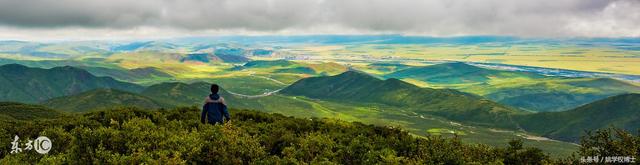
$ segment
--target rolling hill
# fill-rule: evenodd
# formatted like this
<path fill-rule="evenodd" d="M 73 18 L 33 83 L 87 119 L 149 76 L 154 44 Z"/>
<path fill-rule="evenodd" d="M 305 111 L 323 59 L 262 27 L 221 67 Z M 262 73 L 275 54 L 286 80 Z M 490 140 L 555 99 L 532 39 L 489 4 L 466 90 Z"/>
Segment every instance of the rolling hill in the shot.
<path fill-rule="evenodd" d="M 538 74 L 518 71 L 506 71 L 483 68 L 459 62 L 453 63 L 446 63 L 406 69 L 385 75 L 386 78 L 397 78 L 405 80 L 413 80 L 425 83 L 427 87 L 440 88 L 449 88 L 480 95 L 502 104 L 518 108 L 524 110 L 540 112 L 569 110 L 596 100 L 628 92 L 640 92 L 640 87 L 622 81 L 606 78 L 577 78 L 546 76 Z"/>
<path fill-rule="evenodd" d="M 251 60 L 243 56 L 233 55 L 220 54 L 202 53 L 198 53 L 196 54 L 188 54 L 184 57 L 180 59 L 180 62 L 185 62 L 192 61 L 205 63 L 216 62 L 237 63 L 244 63 L 249 61 Z"/>
<path fill-rule="evenodd" d="M 276 73 L 288 73 L 305 74 L 316 74 L 316 71 L 311 68 L 307 67 L 295 67 L 293 68 L 288 68 L 278 69 L 273 72 Z"/>
<path fill-rule="evenodd" d="M 511 78 L 522 77 L 541 78 L 545 76 L 536 74 L 521 72 L 504 71 L 487 69 L 482 68 L 470 65 L 460 62 L 454 62 L 452 63 L 446 63 L 420 67 L 409 68 L 394 72 L 385 76 L 385 78 L 397 78 L 399 79 L 410 78 L 431 83 L 455 84 L 468 83 L 480 83 L 489 81 L 492 77 Z"/>
<path fill-rule="evenodd" d="M 111 47 L 111 51 L 117 52 L 121 52 L 146 51 L 171 51 L 176 49 L 179 47 L 176 45 L 171 43 L 155 41 L 144 41 L 142 42 L 135 42 L 124 44 L 119 45 Z"/>
<path fill-rule="evenodd" d="M 483 96 L 503 104 L 539 112 L 552 111 L 563 111 L 573 109 L 579 106 L 601 99 L 629 92 L 640 92 L 640 87 L 618 80 L 607 78 L 546 78 L 544 79 L 535 79 L 530 81 L 518 82 L 498 84 L 493 86 L 483 85 L 472 87 L 471 91 L 481 88 L 492 91 Z"/>
<path fill-rule="evenodd" d="M 448 89 L 441 89 L 421 88 L 411 84 L 393 78 L 385 80 L 381 80 L 367 74 L 355 71 L 348 71 L 335 76 L 330 76 L 306 78 L 298 81 L 281 91 L 282 94 L 289 95 L 305 96 L 310 98 L 328 100 L 339 102 L 355 102 L 377 104 L 383 104 L 405 109 L 411 110 L 419 114 L 432 114 L 444 117 L 461 122 L 502 127 L 508 127 L 513 128 L 517 126 L 511 120 L 509 115 L 523 113 L 520 111 L 514 110 L 491 101 L 483 99 L 481 97 L 470 94 Z"/>
<path fill-rule="evenodd" d="M 171 82 L 167 83 L 163 83 L 150 86 L 141 92 L 141 95 L 154 99 L 167 104 L 178 106 L 190 106 L 200 104 L 202 104 L 204 99 L 209 93 L 210 83 L 198 82 L 190 84 L 183 83 L 179 82 Z"/>
<path fill-rule="evenodd" d="M 42 101 L 56 97 L 70 95 L 98 88 L 110 88 L 135 92 L 140 91 L 144 88 L 135 84 L 127 83 L 118 81 L 110 77 L 97 77 L 84 70 L 73 67 L 57 67 L 49 69 L 32 68 L 14 64 L 0 66 L 0 100 L 5 101 L 12 101 L 33 103 Z"/>
<path fill-rule="evenodd" d="M 147 67 L 131 69 L 117 68 L 95 67 L 78 67 L 85 70 L 86 70 L 92 74 L 98 76 L 106 76 L 114 78 L 121 81 L 134 82 L 142 80 L 158 78 L 169 78 L 173 77 L 173 76 L 158 69 L 153 67 Z"/>
<path fill-rule="evenodd" d="M 364 69 L 369 69 L 377 71 L 383 73 L 390 73 L 406 69 L 411 68 L 411 66 L 403 64 L 397 63 L 372 63 L 365 66 Z"/>
<path fill-rule="evenodd" d="M 52 119 L 60 117 L 64 115 L 64 114 L 60 112 L 43 106 L 26 104 L 13 102 L 0 102 L 0 120 L 23 120 L 46 119 Z"/>
<path fill-rule="evenodd" d="M 141 108 L 154 109 L 166 107 L 171 107 L 171 105 L 162 102 L 156 101 L 148 97 L 133 93 L 112 89 L 96 89 L 74 95 L 59 97 L 48 100 L 42 103 L 42 105 L 55 109 L 71 112 L 83 112 L 114 107 L 123 106 L 139 107 Z"/>
<path fill-rule="evenodd" d="M 284 60 L 275 60 L 271 61 L 261 60 L 255 60 L 257 61 L 252 61 L 245 64 L 243 66 L 247 68 L 261 68 L 280 67 L 285 67 L 289 66 L 296 65 L 296 63 L 292 61 Z"/>
<path fill-rule="evenodd" d="M 271 73 L 289 73 L 298 74 L 321 75 L 332 75 L 341 73 L 349 69 L 345 66 L 337 63 L 331 62 L 310 63 L 304 62 L 297 62 L 286 60 L 270 60 L 272 61 L 264 60 L 255 60 L 247 63 L 240 67 L 240 66 L 231 69 L 231 70 L 254 69 L 260 69 L 263 71 L 265 70 Z"/>
<path fill-rule="evenodd" d="M 612 126 L 630 131 L 635 133 L 640 127 L 640 94 L 622 94 L 597 101 L 584 105 L 572 110 L 561 112 L 545 112 L 520 116 L 516 117 L 522 128 L 528 131 L 540 134 L 544 136 L 560 140 L 577 142 L 579 138 L 585 131 L 590 130 L 603 129 Z"/>

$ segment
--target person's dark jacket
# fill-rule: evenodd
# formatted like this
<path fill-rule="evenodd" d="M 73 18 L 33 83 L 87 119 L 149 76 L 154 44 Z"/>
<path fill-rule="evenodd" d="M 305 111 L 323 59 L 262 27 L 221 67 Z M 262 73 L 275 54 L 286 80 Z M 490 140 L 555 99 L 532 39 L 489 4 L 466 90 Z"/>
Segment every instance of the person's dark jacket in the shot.
<path fill-rule="evenodd" d="M 201 115 L 201 123 L 205 123 L 205 119 L 206 117 L 208 123 L 210 124 L 223 123 L 225 119 L 226 121 L 230 120 L 230 116 L 227 110 L 227 106 L 221 103 L 205 103 Z M 217 100 L 221 97 L 217 94 L 212 94 L 208 97 L 212 100 Z M 224 119 L 223 121 L 223 117 L 224 115 Z"/>

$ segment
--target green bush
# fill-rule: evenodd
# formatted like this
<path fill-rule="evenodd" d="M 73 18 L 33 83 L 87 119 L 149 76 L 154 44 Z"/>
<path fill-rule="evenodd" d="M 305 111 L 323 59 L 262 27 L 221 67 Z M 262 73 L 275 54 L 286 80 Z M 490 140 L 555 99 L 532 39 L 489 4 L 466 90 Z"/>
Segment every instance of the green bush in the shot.
<path fill-rule="evenodd" d="M 195 107 L 167 110 L 149 111 L 133 108 L 121 108 L 84 114 L 77 114 L 49 120 L 13 121 L 0 122 L 0 143 L 5 144 L 0 147 L 0 164 L 31 163 L 54 164 L 207 164 L 491 164 L 510 163 L 523 161 L 532 164 L 548 163 L 550 159 L 537 148 L 521 148 L 522 142 L 515 141 L 508 149 L 494 148 L 484 145 L 466 144 L 455 138 L 444 138 L 436 136 L 418 137 L 396 128 L 383 127 L 328 119 L 287 117 L 282 115 L 243 110 L 232 110 L 232 121 L 223 125 L 211 125 L 199 123 L 199 109 Z M 53 148 L 48 154 L 42 155 L 35 152 L 24 152 L 20 154 L 9 154 L 11 141 L 15 134 L 24 139 L 46 136 L 53 140 Z"/>

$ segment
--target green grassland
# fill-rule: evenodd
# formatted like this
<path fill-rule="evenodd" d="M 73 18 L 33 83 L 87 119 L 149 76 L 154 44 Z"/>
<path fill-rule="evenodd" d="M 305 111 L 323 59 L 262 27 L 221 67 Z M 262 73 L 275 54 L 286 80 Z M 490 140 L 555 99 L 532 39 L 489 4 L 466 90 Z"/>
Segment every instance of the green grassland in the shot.
<path fill-rule="evenodd" d="M 485 44 L 393 44 L 386 45 L 378 44 L 321 45 L 302 45 L 297 47 L 293 47 L 285 50 L 298 54 L 302 54 L 321 57 L 322 61 L 335 61 L 348 63 L 365 59 L 370 63 L 374 61 L 404 61 L 408 60 L 417 61 L 423 60 L 438 61 L 455 61 L 501 63 L 506 64 L 555 68 L 586 71 L 631 74 L 640 75 L 640 60 L 638 51 L 621 51 L 615 48 L 604 46 L 597 46 L 587 47 L 569 44 L 563 45 L 531 44 L 501 44 L 497 45 L 489 43 Z"/>

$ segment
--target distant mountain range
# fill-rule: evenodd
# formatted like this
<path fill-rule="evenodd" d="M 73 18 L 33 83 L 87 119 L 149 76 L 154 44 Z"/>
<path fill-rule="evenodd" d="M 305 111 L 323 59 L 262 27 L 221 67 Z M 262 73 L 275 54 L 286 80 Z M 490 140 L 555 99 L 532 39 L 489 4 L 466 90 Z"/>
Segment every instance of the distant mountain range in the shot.
<path fill-rule="evenodd" d="M 190 62 L 188 61 L 199 62 L 207 63 L 214 62 L 237 63 L 245 63 L 251 60 L 243 56 L 237 55 L 220 54 L 202 53 L 197 53 L 195 54 L 188 54 L 184 57 L 179 60 L 182 62 Z"/>
<path fill-rule="evenodd" d="M 113 65 L 106 65 L 102 63 L 106 59 L 98 58 L 91 58 L 79 60 L 35 60 L 31 61 L 27 60 L 18 60 L 6 59 L 0 58 L 0 65 L 15 64 L 23 65 L 28 67 L 43 68 L 50 68 L 66 66 L 71 66 L 77 68 L 83 69 L 96 76 L 101 77 L 107 76 L 121 81 L 134 82 L 143 80 L 147 80 L 157 78 L 171 78 L 171 75 L 155 67 L 144 67 L 140 68 L 128 69 Z"/>
<path fill-rule="evenodd" d="M 519 107 L 529 110 L 542 112 L 547 111 L 560 111 L 569 110 L 594 101 L 621 94 L 635 92 L 640 92 L 640 87 L 621 81 L 608 78 L 559 78 L 550 80 L 549 79 L 533 80 L 529 83 L 518 84 L 508 87 L 497 88 L 490 93 L 483 96 L 488 98 L 510 106 Z"/>
<path fill-rule="evenodd" d="M 143 42 L 134 42 L 120 45 L 112 47 L 110 51 L 156 51 L 175 50 L 178 46 L 176 45 L 171 43 L 155 41 L 145 41 Z"/>
<path fill-rule="evenodd" d="M 397 71 L 383 76 L 387 78 L 409 79 L 423 82 L 430 86 L 440 88 L 450 88 L 481 95 L 487 98 L 500 103 L 525 110 L 542 112 L 547 111 L 559 111 L 568 110 L 590 102 L 612 96 L 629 92 L 640 92 L 640 87 L 622 81 L 606 78 L 579 78 L 547 76 L 535 73 L 516 71 L 499 70 L 483 68 L 459 62 L 432 65 L 421 67 L 414 67 Z"/>
<path fill-rule="evenodd" d="M 247 68 L 262 68 L 281 67 L 286 67 L 295 65 L 296 63 L 292 61 L 286 60 L 275 60 L 271 61 L 261 60 L 255 60 L 257 61 L 252 61 L 245 64 L 243 66 Z"/>
<path fill-rule="evenodd" d="M 93 75 L 85 70 L 73 67 L 55 67 L 50 69 L 32 68 L 16 64 L 0 65 L 0 101 L 13 101 L 33 103 L 42 101 L 57 97 L 71 95 L 98 88 L 110 88 L 134 92 L 138 92 L 144 89 L 143 87 L 135 84 L 127 83 L 118 81 L 110 77 L 97 77 Z"/>
<path fill-rule="evenodd" d="M 572 110 L 561 112 L 546 112 L 533 114 L 522 116 L 518 116 L 517 120 L 521 123 L 521 127 L 528 131 L 540 134 L 554 139 L 577 142 L 579 138 L 586 131 L 614 127 L 620 128 L 636 133 L 640 128 L 640 94 L 621 94 L 600 100 L 584 105 Z"/>
<path fill-rule="evenodd" d="M 133 82 L 141 80 L 145 80 L 157 78 L 169 78 L 173 77 L 172 75 L 164 72 L 157 68 L 152 67 L 148 67 L 131 69 L 121 69 L 102 67 L 93 67 L 83 66 L 81 67 L 77 67 L 88 71 L 94 75 L 98 76 L 107 77 L 111 77 L 121 81 Z"/>
<path fill-rule="evenodd" d="M 439 64 L 421 67 L 415 67 L 397 71 L 384 76 L 387 78 L 396 78 L 401 79 L 406 78 L 410 78 L 431 83 L 461 84 L 462 83 L 480 83 L 489 81 L 492 77 L 511 78 L 517 78 L 521 77 L 534 78 L 542 78 L 546 76 L 523 72 L 502 71 L 500 70 L 486 69 L 470 65 L 460 62 L 449 63 Z"/>
<path fill-rule="evenodd" d="M 331 62 L 319 63 L 303 63 L 286 60 L 270 60 L 272 61 L 264 60 L 257 60 L 248 62 L 243 65 L 232 68 L 232 70 L 253 69 L 273 69 L 273 73 L 282 73 L 305 74 L 316 74 L 321 75 L 338 74 L 348 70 L 348 67 L 340 64 Z"/>

